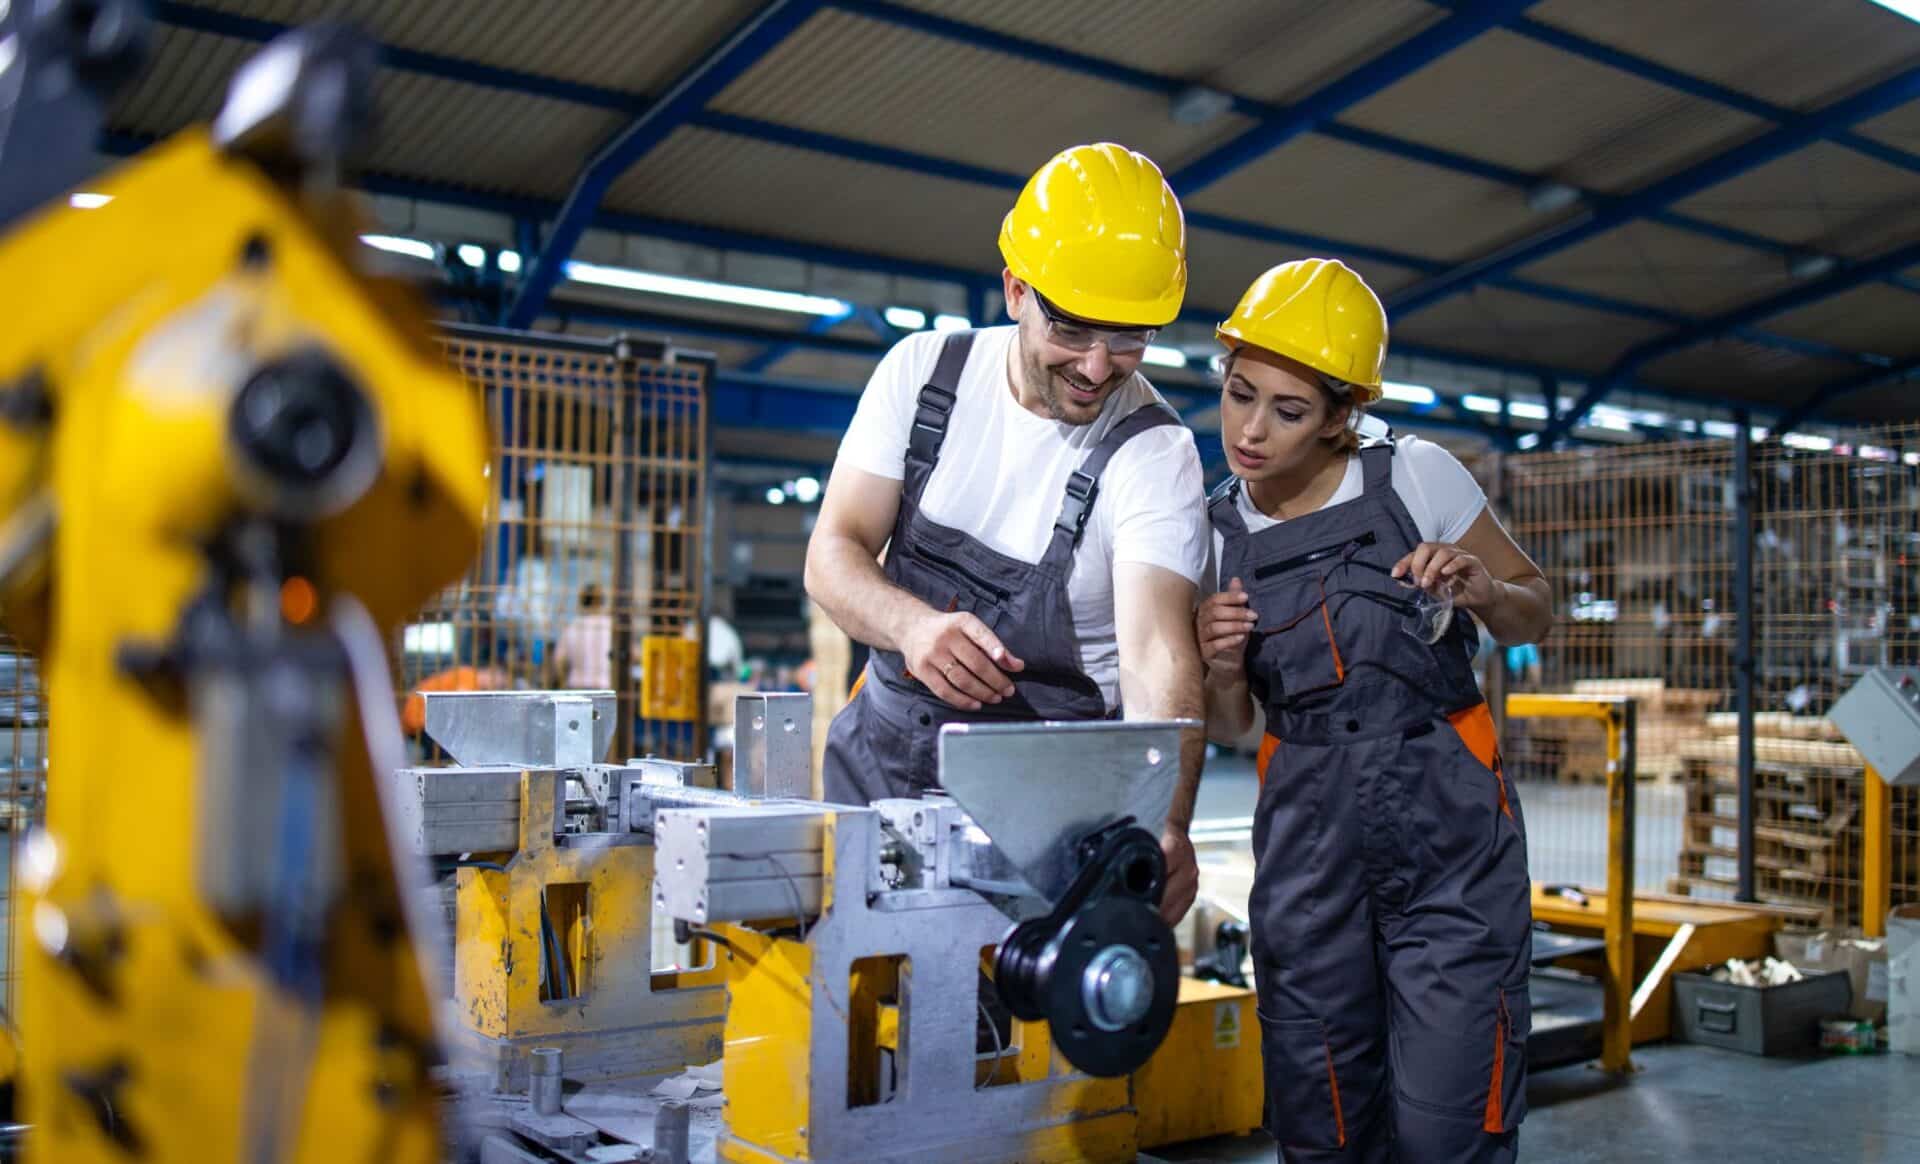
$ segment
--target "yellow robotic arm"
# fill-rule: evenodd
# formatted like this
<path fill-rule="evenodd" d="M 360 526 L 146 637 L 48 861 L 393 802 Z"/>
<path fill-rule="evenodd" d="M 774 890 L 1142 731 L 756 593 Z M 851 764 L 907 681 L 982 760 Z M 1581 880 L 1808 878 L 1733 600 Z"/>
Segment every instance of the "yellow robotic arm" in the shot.
<path fill-rule="evenodd" d="M 0 240 L 0 618 L 43 659 L 51 716 L 46 824 L 24 845 L 19 867 L 21 1094 L 30 1161 L 427 1161 L 440 1159 L 442 1113 L 428 1073 L 441 1056 L 398 853 L 374 775 L 400 762 L 386 644 L 403 618 L 454 577 L 478 548 L 489 438 L 476 394 L 428 347 L 425 314 L 408 296 L 358 270 L 355 209 L 334 179 L 372 80 L 365 44 L 326 28 L 272 46 L 242 74 L 213 129 L 184 132 L 91 187 L 112 200 L 97 210 L 68 209 L 62 192 Z M 25 30 L 26 70 L 59 67 L 62 46 Z M 14 197 L 30 160 L 4 147 L 0 181 Z M 5 127 L 11 147 L 35 110 L 18 94 Z M 95 2 L 70 6 L 102 19 L 138 6 Z"/>

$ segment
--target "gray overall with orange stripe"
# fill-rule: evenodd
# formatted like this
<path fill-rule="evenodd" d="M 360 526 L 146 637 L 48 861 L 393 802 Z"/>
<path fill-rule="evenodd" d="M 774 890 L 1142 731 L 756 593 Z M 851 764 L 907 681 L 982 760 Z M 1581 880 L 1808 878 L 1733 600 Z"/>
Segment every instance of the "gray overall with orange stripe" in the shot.
<path fill-rule="evenodd" d="M 1477 632 L 1463 611 L 1436 645 L 1405 632 L 1405 591 L 1388 571 L 1419 543 L 1418 529 L 1391 484 L 1393 448 L 1389 442 L 1361 449 L 1364 489 L 1359 498 L 1251 534 L 1236 509 L 1233 480 L 1210 501 L 1210 517 L 1223 539 L 1219 579 L 1241 578 L 1258 619 L 1247 649 L 1249 684 L 1268 716 L 1253 837 L 1256 866 L 1250 913 L 1268 1096 L 1268 1122 L 1283 1161 L 1453 1162 L 1513 1160 L 1524 1106 L 1525 1042 L 1529 1026 L 1530 892 L 1520 808 L 1500 767 L 1492 722 L 1470 668 Z"/>

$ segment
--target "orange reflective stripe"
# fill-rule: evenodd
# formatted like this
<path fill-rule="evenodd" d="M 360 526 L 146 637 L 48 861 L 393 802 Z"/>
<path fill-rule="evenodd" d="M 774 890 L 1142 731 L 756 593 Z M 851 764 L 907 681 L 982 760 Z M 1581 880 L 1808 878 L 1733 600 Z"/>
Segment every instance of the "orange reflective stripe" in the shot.
<path fill-rule="evenodd" d="M 1490 1082 L 1490 1089 L 1483 1121 L 1483 1130 L 1494 1135 L 1505 1132 L 1503 1100 L 1504 1053 L 1507 1040 L 1507 1030 L 1508 1016 L 1503 992 L 1499 997 L 1496 1026 L 1496 1040 Z"/>
<path fill-rule="evenodd" d="M 1495 775 L 1498 788 L 1500 809 L 1512 820 L 1513 815 L 1498 749 L 1496 730 L 1488 705 L 1483 702 L 1448 716 L 1448 720 L 1469 750 L 1483 766 Z"/>
<path fill-rule="evenodd" d="M 846 702 L 851 703 L 854 698 L 858 696 L 866 681 L 868 672 L 864 668 L 857 677 L 851 687 Z"/>
<path fill-rule="evenodd" d="M 1327 1064 L 1333 1107 L 1333 1113 L 1336 1124 L 1337 1146 L 1344 1147 L 1346 1143 L 1343 1114 L 1338 1079 L 1331 1053 L 1330 1043 L 1326 1043 Z"/>
<path fill-rule="evenodd" d="M 1257 753 L 1256 760 L 1256 772 L 1259 783 L 1263 785 L 1272 759 L 1281 743 L 1279 738 L 1269 733 L 1264 736 Z"/>

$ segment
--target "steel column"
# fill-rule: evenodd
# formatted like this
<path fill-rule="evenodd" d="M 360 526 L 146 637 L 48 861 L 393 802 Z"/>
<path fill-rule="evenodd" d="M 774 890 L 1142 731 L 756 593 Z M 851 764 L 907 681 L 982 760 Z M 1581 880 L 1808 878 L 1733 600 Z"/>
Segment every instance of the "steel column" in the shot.
<path fill-rule="evenodd" d="M 1755 902 L 1754 766 L 1755 762 L 1753 536 L 1754 483 L 1752 469 L 1751 416 L 1743 409 L 1735 411 L 1737 430 L 1734 449 L 1735 501 L 1735 596 L 1737 621 L 1735 667 L 1737 725 L 1737 815 L 1738 843 L 1736 900 Z"/>

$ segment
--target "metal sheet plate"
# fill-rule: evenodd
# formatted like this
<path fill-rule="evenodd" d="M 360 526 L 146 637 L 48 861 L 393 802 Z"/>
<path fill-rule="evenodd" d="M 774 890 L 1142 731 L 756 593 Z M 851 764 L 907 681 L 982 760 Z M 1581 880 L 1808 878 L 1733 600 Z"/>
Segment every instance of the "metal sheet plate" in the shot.
<path fill-rule="evenodd" d="M 504 766 L 571 768 L 600 762 L 605 757 L 614 733 L 616 696 L 613 691 L 570 691 L 440 692 L 424 693 L 426 733 L 463 767 Z"/>
<path fill-rule="evenodd" d="M 1201 726 L 1196 720 L 1004 724 L 951 724 L 942 729 L 938 743 L 939 782 L 1049 903 L 1056 902 L 1075 876 L 1071 842 L 1126 815 L 1157 836 L 1166 820 L 1178 774 L 1181 730 Z"/>

